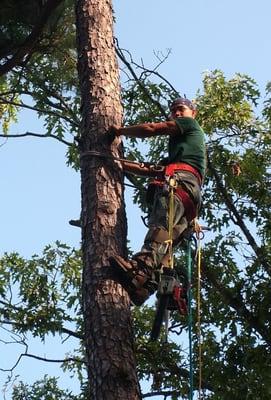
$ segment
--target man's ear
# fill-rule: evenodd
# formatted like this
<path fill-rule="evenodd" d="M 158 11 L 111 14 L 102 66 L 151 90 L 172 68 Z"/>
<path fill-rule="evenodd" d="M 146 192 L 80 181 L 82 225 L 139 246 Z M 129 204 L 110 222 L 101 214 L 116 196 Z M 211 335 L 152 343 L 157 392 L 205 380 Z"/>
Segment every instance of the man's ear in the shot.
<path fill-rule="evenodd" d="M 197 114 L 197 110 L 192 110 L 192 117 L 195 118 Z"/>

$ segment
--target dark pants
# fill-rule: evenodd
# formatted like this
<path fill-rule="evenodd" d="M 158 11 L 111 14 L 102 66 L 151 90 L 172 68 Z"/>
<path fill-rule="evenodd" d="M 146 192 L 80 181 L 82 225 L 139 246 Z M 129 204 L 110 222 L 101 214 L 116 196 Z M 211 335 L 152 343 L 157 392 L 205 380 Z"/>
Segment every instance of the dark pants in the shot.
<path fill-rule="evenodd" d="M 143 258 L 148 261 L 147 264 L 153 268 L 160 268 L 161 264 L 166 265 L 169 257 L 168 251 L 169 247 L 168 243 L 166 242 L 169 238 L 168 232 L 169 220 L 169 194 L 163 187 L 157 186 L 154 196 L 152 209 L 149 221 L 149 230 L 146 235 L 143 246 L 140 252 L 135 254 L 134 258 Z M 188 228 L 189 222 L 185 215 L 185 208 L 183 203 L 178 196 L 174 194 L 173 234 L 173 247 L 176 247 L 182 240 L 184 231 Z M 198 211 L 200 207 L 201 201 L 201 189 L 197 178 L 192 173 L 184 171 L 180 171 L 175 174 L 176 182 L 189 194 Z"/>

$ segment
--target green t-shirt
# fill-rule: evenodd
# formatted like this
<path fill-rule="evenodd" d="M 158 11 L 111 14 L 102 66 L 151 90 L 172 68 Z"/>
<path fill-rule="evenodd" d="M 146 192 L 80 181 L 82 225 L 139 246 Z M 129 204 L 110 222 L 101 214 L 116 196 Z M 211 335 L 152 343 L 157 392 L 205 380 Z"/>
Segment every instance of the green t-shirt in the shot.
<path fill-rule="evenodd" d="M 204 178 L 206 166 L 206 151 L 205 146 L 204 133 L 197 121 L 195 119 L 188 117 L 183 117 L 175 119 L 175 121 L 179 129 L 180 133 L 169 137 L 169 163 L 173 163 L 182 162 L 186 163 L 197 169 Z"/>

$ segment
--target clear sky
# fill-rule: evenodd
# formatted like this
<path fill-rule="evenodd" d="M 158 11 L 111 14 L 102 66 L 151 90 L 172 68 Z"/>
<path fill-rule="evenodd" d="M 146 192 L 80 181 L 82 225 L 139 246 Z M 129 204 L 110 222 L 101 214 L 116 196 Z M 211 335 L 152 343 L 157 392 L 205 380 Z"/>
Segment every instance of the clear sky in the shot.
<path fill-rule="evenodd" d="M 153 68 L 157 62 L 155 53 L 160 52 L 165 54 L 168 48 L 172 50 L 171 55 L 160 71 L 175 87 L 180 93 L 184 93 L 189 97 L 194 97 L 197 89 L 201 87 L 202 74 L 207 70 L 222 69 L 229 78 L 236 72 L 248 74 L 257 81 L 263 94 L 266 83 L 271 80 L 270 55 L 271 36 L 270 29 L 271 0 L 196 0 L 192 1 L 174 0 L 114 0 L 116 22 L 115 33 L 119 40 L 120 46 L 130 50 L 138 63 L 142 57 L 147 68 Z M 0 231 L 0 253 L 16 250 L 26 257 L 40 252 L 46 244 L 59 240 L 77 247 L 80 241 L 80 230 L 67 224 L 69 220 L 78 218 L 80 211 L 80 176 L 65 165 L 65 148 L 60 144 L 50 139 L 28 139 L 0 139 L 0 180 L 1 184 Z M 127 199 L 127 209 L 129 220 L 138 221 L 136 233 L 129 225 L 129 236 L 136 250 L 139 246 L 145 231 L 136 207 L 131 207 L 131 200 Z M 12 127 L 10 133 L 22 133 L 29 131 L 44 133 L 41 123 L 34 118 L 30 112 L 23 112 L 18 125 Z M 29 373 L 25 362 L 19 370 L 30 382 L 39 377 L 39 366 L 37 361 L 30 363 L 36 374 Z M 49 356 L 56 356 L 54 348 L 43 347 L 41 351 Z M 40 374 L 43 375 L 44 365 Z"/>

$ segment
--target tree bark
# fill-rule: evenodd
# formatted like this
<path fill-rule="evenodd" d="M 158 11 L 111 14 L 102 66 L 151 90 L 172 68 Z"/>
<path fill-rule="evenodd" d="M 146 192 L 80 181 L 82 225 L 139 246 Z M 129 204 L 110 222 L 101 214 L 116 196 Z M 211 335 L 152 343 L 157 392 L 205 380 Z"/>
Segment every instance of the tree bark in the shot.
<path fill-rule="evenodd" d="M 83 309 L 85 328 L 85 343 L 89 382 L 89 399 L 124 400 L 133 400 L 141 398 L 137 377 L 133 346 L 133 336 L 129 297 L 122 287 L 108 276 L 108 257 L 115 253 L 127 256 L 127 225 L 123 194 L 123 172 L 120 165 L 110 160 L 95 157 L 83 156 L 87 151 L 92 150 L 119 157 L 123 155 L 120 139 L 116 139 L 111 145 L 106 138 L 108 128 L 113 124 L 121 125 L 122 113 L 118 68 L 115 53 L 113 38 L 113 17 L 111 0 L 76 0 L 76 10 L 78 69 L 82 102 L 82 121 L 80 145 L 82 209 L 81 213 L 83 272 Z"/>

